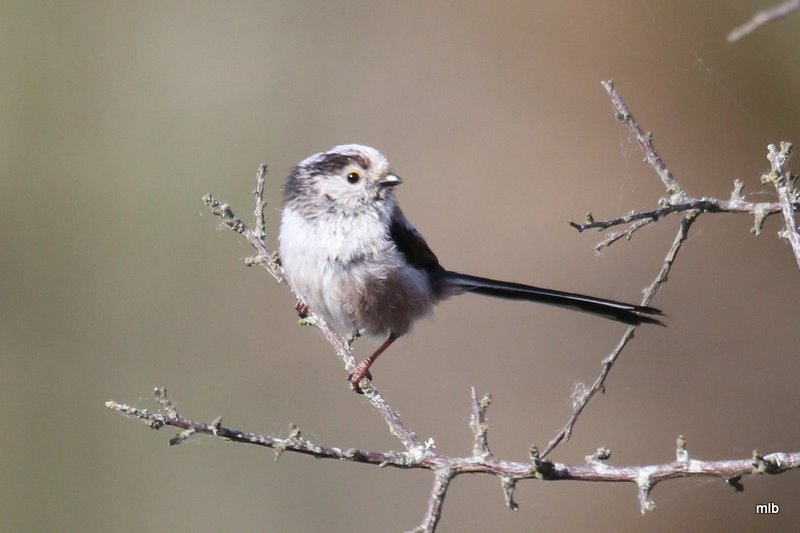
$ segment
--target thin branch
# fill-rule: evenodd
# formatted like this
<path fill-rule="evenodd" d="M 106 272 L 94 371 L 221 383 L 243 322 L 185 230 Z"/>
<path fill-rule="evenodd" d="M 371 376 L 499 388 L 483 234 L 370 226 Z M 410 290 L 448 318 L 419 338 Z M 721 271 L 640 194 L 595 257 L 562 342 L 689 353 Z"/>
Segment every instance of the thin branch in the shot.
<path fill-rule="evenodd" d="M 631 114 L 622 98 L 616 90 L 612 79 L 602 83 L 615 106 L 617 118 L 627 125 L 645 153 L 645 158 L 658 174 L 667 189 L 668 196 L 660 198 L 658 208 L 647 211 L 633 211 L 621 216 L 605 220 L 597 220 L 588 212 L 583 223 L 568 222 L 579 232 L 590 229 L 601 231 L 613 227 L 629 224 L 628 229 L 613 233 L 596 245 L 595 250 L 599 251 L 624 237 L 629 239 L 636 231 L 670 214 L 690 212 L 703 213 L 730 213 L 749 214 L 755 219 L 751 232 L 759 236 L 767 216 L 782 213 L 787 226 L 787 236 L 796 251 L 796 257 L 800 251 L 800 237 L 789 228 L 796 227 L 792 213 L 800 209 L 800 195 L 794 188 L 796 178 L 784 168 L 791 151 L 790 143 L 781 143 L 780 153 L 770 144 L 768 157 L 773 167 L 772 172 L 762 177 L 762 183 L 774 183 L 778 192 L 779 202 L 753 202 L 746 200 L 743 194 L 744 183 L 736 179 L 729 199 L 696 198 L 686 195 L 681 186 L 668 169 L 652 145 L 652 135 L 644 133 Z M 780 158 L 779 167 L 775 167 L 776 157 Z"/>
<path fill-rule="evenodd" d="M 595 253 L 598 253 L 607 247 L 613 244 L 623 238 L 630 240 L 635 232 L 644 227 L 656 221 L 656 219 L 652 218 L 640 220 L 632 223 L 626 230 L 619 232 L 612 232 L 604 239 L 594 246 Z M 576 226 L 572 224 L 574 228 Z"/>
<path fill-rule="evenodd" d="M 450 469 L 445 468 L 434 472 L 434 482 L 429 499 L 427 508 L 422 522 L 419 527 L 414 530 L 413 533 L 430 533 L 434 531 L 441 517 L 444 501 L 450 482 L 454 476 Z"/>
<path fill-rule="evenodd" d="M 645 133 L 640 127 L 616 90 L 613 79 L 600 82 L 609 95 L 616 110 L 616 117 L 631 130 L 638 142 L 645 156 L 645 160 L 654 168 L 674 202 L 680 201 L 685 195 L 682 188 L 655 150 L 652 140 L 652 136 L 649 132 Z"/>
<path fill-rule="evenodd" d="M 179 445 L 193 434 L 201 433 L 232 442 L 244 443 L 274 449 L 276 461 L 285 452 L 299 453 L 322 459 L 329 459 L 405 469 L 423 469 L 435 472 L 435 479 L 425 518 L 417 531 L 433 531 L 440 517 L 445 495 L 451 480 L 460 474 L 488 474 L 500 479 L 508 505 L 513 509 L 517 506 L 513 499 L 513 488 L 519 480 L 530 479 L 553 481 L 629 482 L 637 486 L 640 498 L 647 502 L 642 511 L 655 508 L 648 495 L 659 482 L 670 479 L 688 477 L 713 477 L 722 479 L 734 487 L 740 487 L 743 476 L 765 474 L 774 475 L 800 468 L 800 452 L 761 454 L 755 450 L 750 458 L 710 461 L 692 459 L 685 448 L 685 440 L 680 439 L 675 461 L 656 465 L 638 466 L 613 466 L 606 463 L 610 456 L 608 450 L 602 449 L 587 457 L 587 463 L 570 465 L 543 460 L 532 449 L 531 462 L 519 462 L 472 455 L 465 457 L 441 455 L 428 446 L 423 454 L 408 452 L 384 452 L 319 445 L 308 440 L 295 425 L 291 425 L 289 437 L 278 437 L 229 428 L 223 425 L 221 416 L 210 423 L 198 422 L 180 415 L 166 398 L 166 391 L 156 388 L 156 398 L 166 413 L 156 413 L 113 401 L 106 402 L 107 407 L 121 414 L 141 421 L 156 430 L 169 426 L 184 430 L 170 440 L 170 445 Z"/>
<path fill-rule="evenodd" d="M 633 337 L 636 326 L 629 326 L 614 349 L 601 363 L 602 369 L 589 389 L 581 390 L 573 400 L 573 411 L 565 425 L 561 429 L 550 441 L 542 454 L 543 458 L 547 456 L 563 441 L 569 440 L 575 425 L 579 417 L 592 398 L 599 392 L 604 390 L 605 382 L 613 366 L 624 348 Z M 648 305 L 662 285 L 667 281 L 668 275 L 677 254 L 683 243 L 687 239 L 689 229 L 696 218 L 696 213 L 691 212 L 684 215 L 679 229 L 667 253 L 660 271 L 653 282 L 646 290 L 641 305 Z"/>
<path fill-rule="evenodd" d="M 222 425 L 222 418 L 219 417 L 210 423 L 198 422 L 182 416 L 172 407 L 164 408 L 165 414 L 156 413 L 112 400 L 105 403 L 106 407 L 131 418 L 143 421 L 150 427 L 157 430 L 165 426 L 177 427 L 183 430 L 170 440 L 169 444 L 174 446 L 182 443 L 190 436 L 197 433 L 215 436 L 227 441 L 243 443 L 275 449 L 276 461 L 284 451 L 288 451 L 308 455 L 315 457 L 373 464 L 383 466 L 409 466 L 414 460 L 410 452 L 375 452 L 352 448 L 328 447 L 312 443 L 304 437 L 296 426 L 292 426 L 290 436 L 283 438 L 229 428 Z M 163 388 L 157 388 L 155 393 L 158 403 L 165 407 L 166 392 Z"/>
<path fill-rule="evenodd" d="M 266 204 L 264 197 L 264 193 L 265 179 L 268 172 L 268 167 L 267 163 L 262 163 L 258 168 L 256 180 L 256 189 L 254 190 L 255 202 L 255 209 L 254 213 L 255 221 L 255 227 L 254 232 L 256 237 L 266 246 L 266 224 L 264 216 L 264 211 Z"/>
<path fill-rule="evenodd" d="M 800 7 L 800 0 L 787 0 L 774 6 L 756 13 L 752 18 L 743 24 L 735 28 L 727 35 L 727 42 L 734 42 L 748 35 L 767 23 L 775 21 L 788 15 Z"/>
<path fill-rule="evenodd" d="M 795 218 L 795 205 L 800 197 L 800 193 L 795 188 L 797 177 L 791 174 L 786 168 L 786 164 L 791 155 L 792 145 L 787 142 L 782 142 L 779 151 L 772 143 L 768 147 L 768 159 L 771 165 L 771 171 L 762 177 L 762 183 L 772 183 L 777 191 L 785 226 L 780 235 L 788 240 L 792 248 L 796 261 L 800 268 L 800 236 Z"/>
<path fill-rule="evenodd" d="M 684 213 L 679 230 L 666 256 L 660 272 L 653 283 L 646 289 L 643 304 L 648 305 L 655 294 L 667 279 L 671 267 L 682 244 L 687 239 L 689 228 L 700 213 L 748 213 L 754 217 L 754 225 L 751 231 L 758 235 L 767 216 L 777 213 L 783 213 L 786 227 L 782 233 L 791 243 L 797 262 L 800 267 L 800 239 L 793 213 L 800 206 L 800 193 L 794 189 L 796 178 L 784 168 L 791 152 L 791 144 L 782 142 L 780 152 L 772 144 L 768 148 L 768 156 L 773 170 L 761 178 L 763 183 L 773 183 L 778 191 L 779 201 L 758 203 L 746 201 L 742 193 L 744 185 L 739 179 L 734 182 L 734 187 L 729 200 L 689 197 L 656 151 L 652 142 L 652 135 L 645 133 L 634 118 L 615 86 L 612 79 L 601 83 L 608 93 L 615 108 L 617 118 L 625 124 L 638 141 L 647 161 L 658 175 L 667 190 L 668 196 L 660 199 L 658 209 L 646 212 L 632 212 L 620 217 L 603 221 L 596 221 L 591 213 L 587 214 L 585 224 L 578 224 L 570 221 L 570 225 L 580 232 L 591 228 L 600 230 L 624 224 L 630 224 L 626 230 L 613 233 L 596 245 L 595 250 L 599 251 L 623 238 L 630 238 L 635 232 L 669 214 L 680 212 Z M 603 390 L 605 381 L 621 351 L 632 337 L 636 327 L 630 327 L 623 335 L 616 347 L 602 362 L 602 370 L 588 390 L 583 385 L 577 388 L 573 401 L 573 411 L 567 422 L 545 448 L 542 456 L 547 456 L 561 442 L 569 439 L 579 416 L 596 393 Z"/>
<path fill-rule="evenodd" d="M 625 230 L 612 233 L 594 247 L 597 252 L 623 238 L 630 239 L 636 231 L 673 213 L 732 213 L 753 215 L 754 222 L 751 232 L 758 236 L 767 217 L 774 214 L 782 214 L 786 225 L 786 230 L 781 236 L 787 237 L 792 247 L 800 267 L 800 239 L 793 213 L 800 209 L 800 194 L 795 188 L 796 177 L 785 168 L 791 152 L 791 143 L 782 143 L 780 152 L 772 145 L 768 145 L 768 155 L 772 168 L 771 172 L 762 176 L 761 182 L 774 184 L 779 197 L 777 202 L 754 202 L 746 200 L 742 192 L 745 185 L 739 180 L 734 180 L 734 187 L 728 200 L 707 197 L 697 198 L 688 196 L 664 163 L 652 144 L 652 135 L 644 132 L 633 117 L 623 99 L 616 89 L 613 80 L 602 82 L 614 105 L 617 118 L 623 122 L 637 139 L 645 155 L 645 159 L 654 169 L 667 189 L 667 197 L 660 198 L 658 208 L 646 211 L 633 211 L 621 216 L 605 220 L 596 220 L 591 212 L 587 214 L 583 223 L 569 222 L 579 233 L 592 228 L 599 231 L 622 225 L 630 225 Z"/>
<path fill-rule="evenodd" d="M 218 201 L 213 195 L 208 194 L 203 197 L 204 204 L 209 207 L 214 215 L 220 217 L 223 224 L 235 232 L 241 234 L 256 251 L 258 255 L 245 261 L 248 266 L 260 265 L 266 269 L 277 281 L 282 283 L 286 281 L 285 273 L 277 260 L 273 258 L 265 239 L 258 231 L 251 230 L 232 210 L 229 204 Z M 263 164 L 259 169 L 258 180 L 263 180 L 262 168 L 267 169 Z"/>
<path fill-rule="evenodd" d="M 735 213 L 766 217 L 770 215 L 782 213 L 783 206 L 782 202 L 755 202 L 747 201 L 741 196 L 725 200 L 714 198 L 688 198 L 680 202 L 666 205 L 650 211 L 633 211 L 615 218 L 604 220 L 595 220 L 593 214 L 588 212 L 584 223 L 569 222 L 569 224 L 579 232 L 591 229 L 602 230 L 621 225 L 630 224 L 634 222 L 655 222 L 670 214 L 691 211 L 695 211 L 703 213 Z M 791 204 L 793 209 L 800 209 L 800 201 L 795 200 Z M 736 185 L 742 183 L 737 180 Z"/>
<path fill-rule="evenodd" d="M 471 387 L 472 413 L 470 419 L 470 427 L 473 433 L 473 455 L 480 457 L 487 457 L 491 455 L 490 448 L 488 442 L 488 425 L 486 421 L 486 412 L 491 403 L 491 396 L 486 394 L 479 401 L 475 387 Z"/>
<path fill-rule="evenodd" d="M 602 82 L 615 108 L 617 118 L 625 124 L 637 139 L 647 161 L 659 177 L 670 195 L 669 199 L 661 199 L 665 206 L 684 202 L 687 197 L 683 189 L 654 147 L 651 134 L 645 133 L 634 118 L 615 86 L 613 79 Z M 573 397 L 573 411 L 565 424 L 550 441 L 542 453 L 542 457 L 546 457 L 562 442 L 569 440 L 579 417 L 597 393 L 604 390 L 606 380 L 622 351 L 634 335 L 637 326 L 630 326 L 624 333 L 611 353 L 601 361 L 601 370 L 590 387 L 578 386 Z M 697 215 L 697 210 L 689 210 L 684 214 L 678 231 L 666 255 L 660 271 L 653 282 L 644 292 L 642 305 L 649 305 L 657 292 L 666 281 L 678 251 L 688 235 L 688 231 Z M 612 234 L 595 247 L 596 252 L 624 237 L 629 239 L 635 231 L 657 220 L 659 216 L 640 217 L 634 218 L 629 214 L 624 222 L 630 224 L 629 228 L 622 232 Z M 589 213 L 586 225 L 580 225 L 570 222 L 572 226 L 581 231 L 587 227 L 598 227 Z"/>
<path fill-rule="evenodd" d="M 504 500 L 506 505 L 510 510 L 514 511 L 518 510 L 519 506 L 515 500 L 514 495 L 518 478 L 514 478 L 507 476 L 501 476 L 501 487 L 503 491 Z"/>

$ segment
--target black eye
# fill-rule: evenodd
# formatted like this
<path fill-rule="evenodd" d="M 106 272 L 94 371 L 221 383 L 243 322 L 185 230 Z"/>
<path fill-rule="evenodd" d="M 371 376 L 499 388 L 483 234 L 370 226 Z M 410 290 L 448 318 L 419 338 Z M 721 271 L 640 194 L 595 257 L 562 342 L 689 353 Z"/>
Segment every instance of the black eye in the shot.
<path fill-rule="evenodd" d="M 350 184 L 354 184 L 358 182 L 360 180 L 361 176 L 358 172 L 352 171 L 347 176 L 347 180 Z"/>

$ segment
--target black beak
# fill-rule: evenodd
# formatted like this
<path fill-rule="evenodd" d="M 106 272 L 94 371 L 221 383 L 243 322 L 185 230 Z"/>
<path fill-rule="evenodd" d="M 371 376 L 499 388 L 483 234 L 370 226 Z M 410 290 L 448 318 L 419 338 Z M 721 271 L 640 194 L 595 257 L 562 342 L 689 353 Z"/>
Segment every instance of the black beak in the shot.
<path fill-rule="evenodd" d="M 402 179 L 398 176 L 394 174 L 388 173 L 378 182 L 381 187 L 390 188 L 394 187 L 402 183 Z"/>

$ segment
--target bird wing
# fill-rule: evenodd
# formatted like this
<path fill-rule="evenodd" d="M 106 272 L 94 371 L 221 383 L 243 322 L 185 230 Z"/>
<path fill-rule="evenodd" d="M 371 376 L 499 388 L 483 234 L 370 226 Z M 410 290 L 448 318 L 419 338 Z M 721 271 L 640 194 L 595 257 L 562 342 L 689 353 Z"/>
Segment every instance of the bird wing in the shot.
<path fill-rule="evenodd" d="M 421 234 L 407 219 L 399 207 L 395 205 L 395 210 L 391 219 L 390 232 L 390 236 L 396 247 L 405 257 L 410 266 L 415 268 L 432 274 L 444 270 L 440 264 L 437 257 L 432 251 Z"/>

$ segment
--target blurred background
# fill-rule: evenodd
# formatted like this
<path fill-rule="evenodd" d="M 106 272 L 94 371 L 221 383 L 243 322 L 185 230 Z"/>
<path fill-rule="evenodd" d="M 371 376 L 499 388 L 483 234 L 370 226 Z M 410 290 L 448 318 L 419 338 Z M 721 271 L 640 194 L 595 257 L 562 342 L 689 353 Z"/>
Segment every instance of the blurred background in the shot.
<path fill-rule="evenodd" d="M 345 142 L 369 143 L 386 153 L 405 182 L 398 193 L 401 204 L 448 268 L 631 301 L 654 279 L 678 225 L 669 218 L 596 256 L 597 233 L 578 234 L 566 224 L 591 210 L 597 218 L 653 207 L 664 190 L 625 127 L 618 123 L 600 81 L 610 77 L 690 195 L 728 197 L 735 177 L 743 180 L 753 200 L 772 200 L 774 192 L 760 184 L 768 142 L 800 141 L 800 13 L 771 25 L 733 45 L 724 41 L 728 31 L 775 1 L 533 2 L 244 1 L 0 2 L 0 189 L 5 222 L 0 229 L 0 411 L 6 430 L 0 441 L 0 530 L 5 531 L 405 531 L 422 518 L 432 480 L 429 472 L 382 469 L 284 454 L 276 464 L 271 451 L 196 436 L 178 448 L 169 448 L 170 429 L 154 432 L 103 408 L 109 398 L 155 409 L 151 389 L 164 385 L 183 414 L 206 422 L 221 414 L 228 426 L 284 436 L 295 422 L 310 439 L 331 445 L 386 450 L 401 447 L 366 401 L 350 391 L 338 360 L 316 330 L 298 327 L 291 296 L 260 269 L 247 269 L 241 260 L 253 251 L 207 212 L 200 197 L 212 191 L 249 220 L 256 167 L 269 161 L 267 222 L 274 247 L 282 182 L 292 165 L 311 153 Z M 705 459 L 747 458 L 755 447 L 764 452 L 799 450 L 797 315 L 800 273 L 772 218 L 757 239 L 747 216 L 717 215 L 700 218 L 655 304 L 669 314 L 668 328 L 642 328 L 612 372 L 605 394 L 595 398 L 553 460 L 578 463 L 600 446 L 611 448 L 613 465 L 673 461 L 676 436 L 685 434 L 691 455 Z M 466 296 L 447 302 L 386 354 L 374 368 L 376 382 L 412 428 L 446 454 L 469 454 L 469 386 L 491 393 L 490 441 L 498 457 L 525 461 L 530 444 L 544 446 L 568 418 L 573 387 L 592 380 L 624 329 L 618 324 L 556 309 Z M 484 476 L 457 477 L 447 499 L 439 531 L 798 531 L 800 472 L 773 477 L 747 478 L 741 494 L 718 480 L 675 480 L 655 488 L 656 511 L 641 516 L 634 485 L 522 482 L 516 492 L 519 512 L 506 510 L 498 480 Z M 756 503 L 780 504 L 778 516 L 755 516 Z M 375 344 L 361 340 L 355 347 L 363 357 Z"/>

